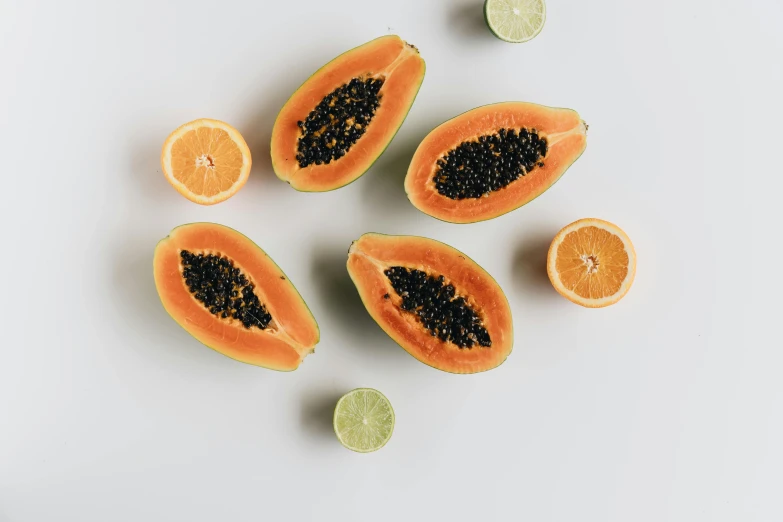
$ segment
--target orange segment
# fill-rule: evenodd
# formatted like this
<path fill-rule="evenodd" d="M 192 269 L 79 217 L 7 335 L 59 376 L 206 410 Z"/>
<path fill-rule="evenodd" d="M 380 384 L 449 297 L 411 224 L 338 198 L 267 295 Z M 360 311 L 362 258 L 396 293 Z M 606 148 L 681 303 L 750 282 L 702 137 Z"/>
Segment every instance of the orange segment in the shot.
<path fill-rule="evenodd" d="M 170 135 L 164 144 L 161 159 L 164 175 L 177 191 L 192 201 L 206 205 L 214 204 L 225 200 L 232 196 L 246 183 L 251 167 L 251 155 L 246 143 L 238 131 L 224 122 L 208 119 L 199 119 L 181 126 Z"/>
<path fill-rule="evenodd" d="M 547 263 L 547 269 L 550 280 L 557 291 L 566 298 L 580 305 L 594 308 L 608 306 L 620 300 L 629 290 L 635 276 L 636 258 L 633 246 L 625 232 L 615 225 L 606 221 L 590 218 L 586 218 L 566 226 L 557 234 L 550 247 Z"/>

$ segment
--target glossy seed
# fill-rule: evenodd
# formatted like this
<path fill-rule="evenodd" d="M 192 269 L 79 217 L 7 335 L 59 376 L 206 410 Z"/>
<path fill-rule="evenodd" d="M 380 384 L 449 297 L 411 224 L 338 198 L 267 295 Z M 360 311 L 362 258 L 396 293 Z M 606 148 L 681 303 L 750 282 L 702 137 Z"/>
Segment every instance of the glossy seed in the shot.
<path fill-rule="evenodd" d="M 265 330 L 270 324 L 272 317 L 253 291 L 254 287 L 234 264 L 232 260 L 216 254 L 195 254 L 183 249 L 180 254 L 182 265 L 182 276 L 189 290 L 202 305 L 213 314 L 222 318 L 233 318 L 242 323 L 245 328 L 257 327 Z"/>
<path fill-rule="evenodd" d="M 296 158 L 300 167 L 304 168 L 313 164 L 328 164 L 344 156 L 366 131 L 381 102 L 380 90 L 385 80 L 384 78 L 354 78 L 349 82 L 339 87 L 324 97 L 306 119 L 296 123 L 303 133 L 298 141 Z"/>
<path fill-rule="evenodd" d="M 539 136 L 536 130 L 501 128 L 496 134 L 483 135 L 473 140 L 464 142 L 446 153 L 437 160 L 435 173 L 432 179 L 438 192 L 445 197 L 456 200 L 485 197 L 494 191 L 502 189 L 529 173 L 535 168 L 544 166 L 542 160 L 548 152 L 548 146 L 545 138 Z"/>
<path fill-rule="evenodd" d="M 394 265 L 384 271 L 393 289 L 403 299 L 399 306 L 403 311 L 414 313 L 430 334 L 444 342 L 450 342 L 461 348 L 471 348 L 477 344 L 489 348 L 492 344 L 490 336 L 477 312 L 469 305 L 464 297 L 457 295 L 455 286 L 445 283 L 445 277 L 441 275 L 437 276 L 430 275 L 423 271 Z M 388 293 L 383 297 L 388 299 Z"/>

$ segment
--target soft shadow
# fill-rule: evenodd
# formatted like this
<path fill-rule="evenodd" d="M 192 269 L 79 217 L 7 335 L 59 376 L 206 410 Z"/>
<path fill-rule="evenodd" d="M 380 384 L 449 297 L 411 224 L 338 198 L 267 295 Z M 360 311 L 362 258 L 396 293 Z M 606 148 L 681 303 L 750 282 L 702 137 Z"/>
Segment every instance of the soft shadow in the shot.
<path fill-rule="evenodd" d="M 412 159 L 418 147 L 425 137 L 436 127 L 460 112 L 449 104 L 442 106 L 429 108 L 429 117 L 424 125 L 420 120 L 415 127 L 404 124 L 388 148 L 376 162 L 368 173 L 361 179 L 365 209 L 370 215 L 405 215 L 418 220 L 422 215 L 410 202 L 405 192 L 404 181 Z M 417 105 L 414 103 L 412 110 L 416 110 Z"/>
<path fill-rule="evenodd" d="M 527 293 L 537 293 L 543 296 L 549 295 L 553 298 L 557 295 L 552 287 L 548 277 L 546 268 L 548 251 L 553 235 L 537 235 L 528 238 L 517 247 L 514 253 L 513 260 L 512 277 L 518 289 Z"/>
<path fill-rule="evenodd" d="M 153 252 L 159 237 L 146 236 L 126 237 L 114 247 L 115 260 L 112 284 L 115 294 L 120 297 L 113 301 L 118 308 L 122 319 L 121 328 L 134 339 L 133 345 L 137 351 L 144 351 L 155 357 L 161 357 L 192 360 L 202 358 L 212 364 L 223 359 L 230 360 L 224 357 L 215 357 L 215 353 L 194 339 L 169 316 L 163 307 L 157 293 L 154 280 L 152 266 Z"/>
<path fill-rule="evenodd" d="M 305 431 L 320 437 L 327 437 L 331 440 L 334 439 L 333 418 L 335 406 L 342 394 L 334 391 L 322 391 L 310 393 L 306 396 L 302 403 L 300 418 L 300 424 Z"/>
<path fill-rule="evenodd" d="M 243 125 L 243 135 L 251 151 L 253 166 L 245 188 L 251 191 L 261 191 L 265 194 L 291 190 L 286 183 L 277 178 L 272 168 L 270 150 L 271 133 L 277 114 L 288 98 L 299 85 L 294 82 L 283 82 L 283 88 L 278 92 L 270 96 L 264 96 L 265 103 L 254 112 L 254 116 Z M 290 91 L 284 92 L 287 87 Z"/>
<path fill-rule="evenodd" d="M 450 29 L 464 37 L 469 37 L 482 38 L 491 41 L 494 37 L 486 25 L 483 10 L 484 0 L 467 0 L 460 2 L 454 2 L 448 20 Z"/>
<path fill-rule="evenodd" d="M 299 56 L 304 59 L 279 65 L 284 66 L 285 74 L 271 75 L 265 84 L 259 87 L 259 98 L 262 102 L 249 110 L 250 117 L 243 123 L 242 132 L 250 150 L 253 162 L 253 168 L 246 187 L 252 191 L 263 189 L 264 193 L 290 190 L 286 183 L 277 178 L 272 167 L 270 147 L 272 130 L 279 111 L 295 91 L 319 68 L 339 53 L 337 49 L 330 50 L 326 47 L 321 51 L 309 52 Z M 275 70 L 273 64 L 271 70 Z"/>
<path fill-rule="evenodd" d="M 369 315 L 347 271 L 346 265 L 350 240 L 337 248 L 332 244 L 321 244 L 314 249 L 312 267 L 323 313 L 330 315 L 330 319 L 337 324 L 340 332 L 350 336 L 354 342 L 348 344 L 361 347 L 375 346 L 390 347 L 394 344 Z"/>
<path fill-rule="evenodd" d="M 129 162 L 131 167 L 130 171 L 133 178 L 133 184 L 142 194 L 144 198 L 158 205 L 165 205 L 180 202 L 182 198 L 167 181 L 163 174 L 160 162 L 161 150 L 162 145 L 167 135 L 156 135 L 154 131 L 148 128 L 139 129 L 139 135 L 133 137 L 127 148 L 130 154 Z"/>
<path fill-rule="evenodd" d="M 390 147 L 377 161 L 363 181 L 363 203 L 370 214 L 386 213 L 394 214 L 410 212 L 413 216 L 417 212 L 408 199 L 404 187 L 404 181 L 413 155 L 422 139 L 426 136 L 426 131 L 412 135 L 406 132 L 404 140 L 399 134 Z"/>

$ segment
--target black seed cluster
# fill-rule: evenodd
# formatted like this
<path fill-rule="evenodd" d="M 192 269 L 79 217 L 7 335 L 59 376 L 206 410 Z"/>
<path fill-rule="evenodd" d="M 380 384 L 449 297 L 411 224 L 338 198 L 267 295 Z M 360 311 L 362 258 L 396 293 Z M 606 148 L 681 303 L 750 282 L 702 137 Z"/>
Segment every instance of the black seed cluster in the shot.
<path fill-rule="evenodd" d="M 222 318 L 232 318 L 241 322 L 246 329 L 255 326 L 264 330 L 273 319 L 254 292 L 254 286 L 239 269 L 234 266 L 233 261 L 223 256 L 210 254 L 195 254 L 182 249 L 181 257 L 185 282 L 191 292 L 211 313 Z"/>
<path fill-rule="evenodd" d="M 301 168 L 314 164 L 318 165 L 327 164 L 344 156 L 366 131 L 380 103 L 379 92 L 384 82 L 384 78 L 354 78 L 348 83 L 341 86 L 326 96 L 307 117 L 304 121 L 296 122 L 303 133 L 298 142 L 297 160 Z"/>
<path fill-rule="evenodd" d="M 461 348 L 471 348 L 477 344 L 484 347 L 491 347 L 490 336 L 476 312 L 469 306 L 464 297 L 457 295 L 453 285 L 445 284 L 443 276 L 432 276 L 423 271 L 395 266 L 384 271 L 396 293 L 402 297 L 401 309 L 415 314 L 432 336 L 436 336 L 443 341 L 449 341 Z"/>
<path fill-rule="evenodd" d="M 433 180 L 439 193 L 451 199 L 479 198 L 507 186 L 535 168 L 545 166 L 541 160 L 547 155 L 547 140 L 539 136 L 536 130 L 523 128 L 519 130 L 502 128 L 496 134 L 480 136 L 477 140 L 463 142 L 437 161 L 437 168 Z"/>

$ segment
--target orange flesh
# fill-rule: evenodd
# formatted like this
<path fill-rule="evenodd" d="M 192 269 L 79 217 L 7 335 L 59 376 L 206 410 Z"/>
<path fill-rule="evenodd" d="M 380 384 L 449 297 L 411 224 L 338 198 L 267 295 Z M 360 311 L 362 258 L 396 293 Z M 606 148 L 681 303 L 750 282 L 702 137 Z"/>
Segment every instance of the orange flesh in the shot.
<path fill-rule="evenodd" d="M 584 298 L 599 299 L 616 294 L 628 275 L 629 257 L 620 238 L 606 230 L 592 226 L 587 226 L 568 233 L 557 249 L 556 269 L 563 286 Z"/>
<path fill-rule="evenodd" d="M 173 176 L 187 187 L 194 194 L 210 197 L 230 189 L 239 180 L 243 163 L 243 156 L 240 149 L 227 132 L 219 128 L 202 127 L 195 130 L 188 131 L 173 143 L 171 151 L 171 162 Z"/>
<path fill-rule="evenodd" d="M 420 210 L 439 219 L 457 223 L 469 223 L 493 218 L 515 209 L 534 199 L 548 189 L 586 149 L 586 127 L 576 112 L 569 109 L 552 108 L 530 103 L 516 102 L 506 102 L 486 106 L 471 110 L 446 122 L 435 129 L 422 141 L 414 155 L 405 180 L 405 189 L 411 202 Z M 544 167 L 538 167 L 504 188 L 493 192 L 482 198 L 455 200 L 439 194 L 433 180 L 437 165 L 437 160 L 463 142 L 473 140 L 483 135 L 493 134 L 502 128 L 513 129 L 528 128 L 537 130 L 540 136 L 547 139 L 548 147 L 547 156 L 543 159 Z"/>
<path fill-rule="evenodd" d="M 353 181 L 364 173 L 385 149 L 404 120 L 423 79 L 425 68 L 424 62 L 416 51 L 397 36 L 388 36 L 379 38 L 345 53 L 326 65 L 303 84 L 286 103 L 277 118 L 272 133 L 271 151 L 273 167 L 279 178 L 288 182 L 296 189 L 309 191 L 325 191 L 335 189 Z M 296 159 L 298 140 L 302 133 L 296 122 L 305 120 L 309 114 L 325 96 L 355 77 L 385 77 L 384 83 L 379 93 L 380 104 L 365 133 L 348 151 L 345 156 L 328 164 L 316 165 L 301 168 Z"/>
<path fill-rule="evenodd" d="M 510 308 L 504 294 L 495 281 L 478 265 L 456 249 L 431 239 L 413 236 L 389 236 L 373 233 L 364 235 L 351 246 L 347 265 L 349 272 L 369 313 L 387 334 L 418 360 L 436 368 L 453 373 L 473 373 L 491 369 L 502 363 L 511 351 L 513 343 L 513 327 Z M 441 341 L 429 333 L 415 315 L 400 309 L 401 297 L 397 295 L 383 271 L 390 266 L 402 266 L 444 276 L 447 282 L 455 286 L 457 293 L 468 298 L 468 303 L 479 315 L 491 338 L 492 346 L 488 348 L 475 346 L 461 349 L 452 343 Z"/>
<path fill-rule="evenodd" d="M 196 223 L 178 227 L 156 247 L 154 261 L 154 274 L 157 289 L 164 307 L 177 322 L 198 340 L 217 351 L 240 361 L 279 370 L 295 370 L 304 357 L 311 352 L 319 339 L 318 327 L 309 310 L 292 284 L 275 263 L 259 248 L 246 237 L 230 228 L 210 223 Z M 264 331 L 256 327 L 246 328 L 238 321 L 220 318 L 210 312 L 190 292 L 183 279 L 180 255 L 181 250 L 226 255 L 255 285 L 255 292 L 274 319 Z"/>

